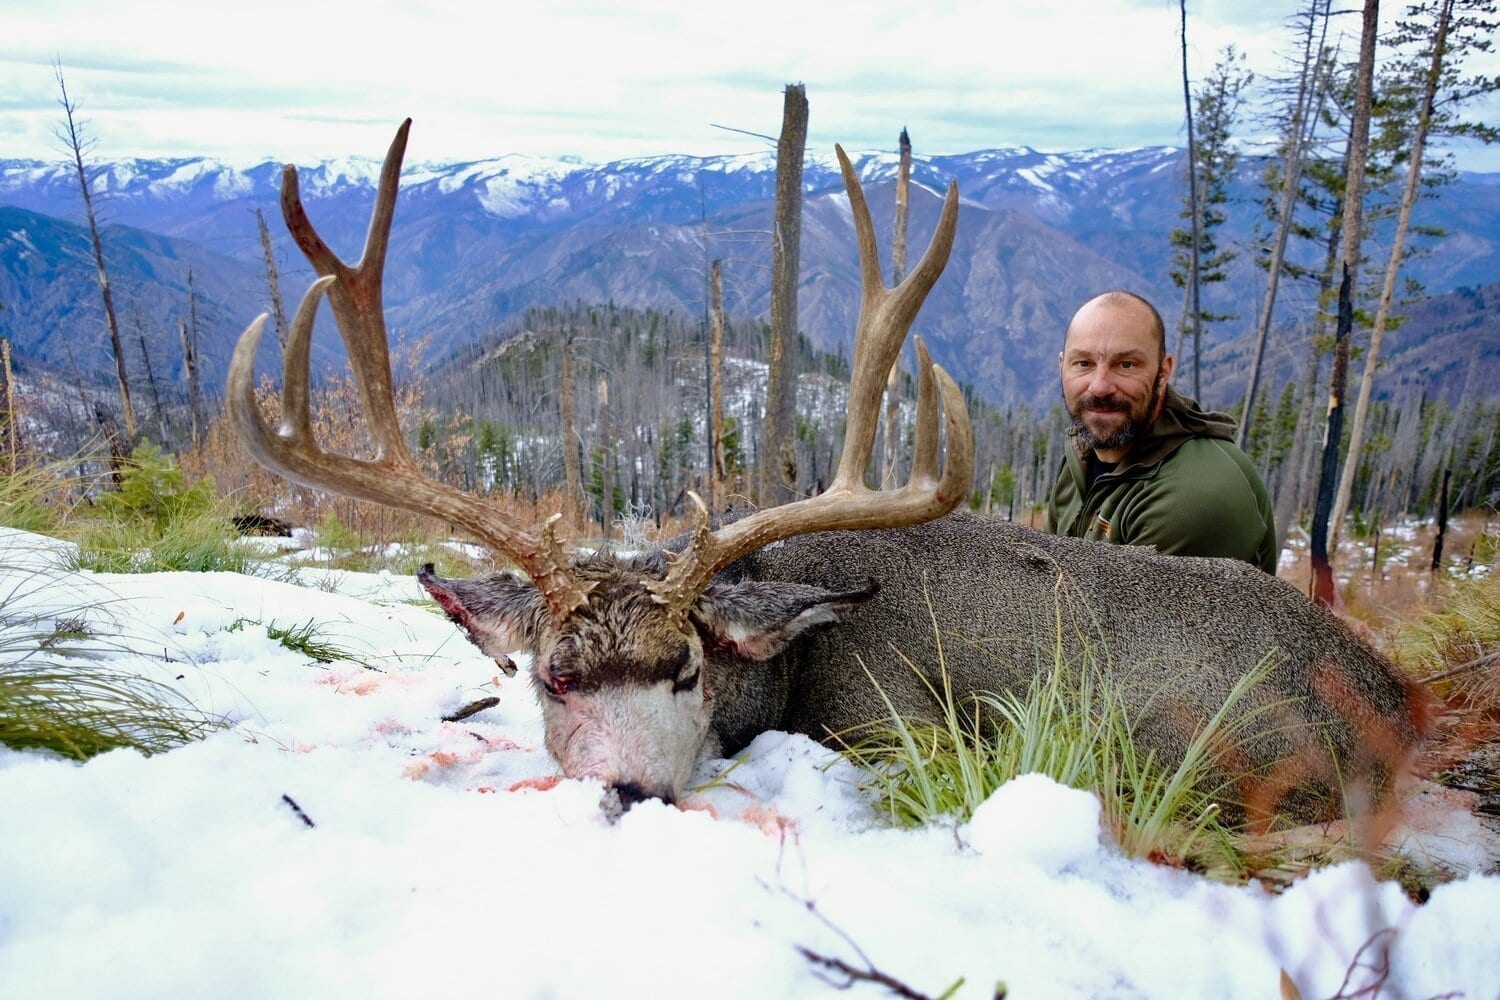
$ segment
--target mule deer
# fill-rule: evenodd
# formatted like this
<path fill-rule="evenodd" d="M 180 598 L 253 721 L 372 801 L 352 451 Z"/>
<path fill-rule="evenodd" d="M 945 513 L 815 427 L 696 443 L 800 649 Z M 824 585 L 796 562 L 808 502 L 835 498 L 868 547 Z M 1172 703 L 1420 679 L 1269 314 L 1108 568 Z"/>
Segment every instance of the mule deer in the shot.
<path fill-rule="evenodd" d="M 957 226 L 958 190 L 950 185 L 932 241 L 918 266 L 894 289 L 883 285 L 871 217 L 852 165 L 837 149 L 859 244 L 862 284 L 844 448 L 833 485 L 820 496 L 712 524 L 699 501 L 695 528 L 667 547 L 634 555 L 571 552 L 555 532 L 559 514 L 537 527 L 523 526 L 488 502 L 422 476 L 408 452 L 394 411 L 380 279 L 410 121 L 399 130 L 384 163 L 364 256 L 351 267 L 319 238 L 300 203 L 295 167 L 284 170 L 281 207 L 291 233 L 320 276 L 299 306 L 286 347 L 281 429 L 268 426 L 254 399 L 253 363 L 266 316 L 253 321 L 238 343 L 229 374 L 229 413 L 251 453 L 268 467 L 300 483 L 439 517 L 510 558 L 521 570 L 473 580 L 442 579 L 425 566 L 419 581 L 475 645 L 504 665 L 513 651 L 528 652 L 549 750 L 569 777 L 598 779 L 626 805 L 644 798 L 675 799 L 701 756 L 736 752 L 763 730 L 782 729 L 827 738 L 886 718 L 885 694 L 903 715 L 935 715 L 940 662 L 959 696 L 1024 687 L 1053 661 L 1053 648 L 1091 649 L 1123 691 L 1139 738 L 1165 762 L 1174 761 L 1239 680 L 1269 656 L 1275 665 L 1242 706 L 1251 721 L 1218 754 L 1248 810 L 1267 820 L 1279 810 L 1304 821 L 1341 806 L 1340 790 L 1356 785 L 1381 798 L 1422 737 L 1424 704 L 1416 690 L 1333 617 L 1278 580 L 1240 562 L 1162 556 L 1150 551 L 1049 536 L 954 509 L 968 496 L 974 443 L 961 392 L 918 342 L 918 418 L 910 480 L 900 488 L 876 493 L 864 487 L 886 375 L 924 298 L 944 269 Z M 316 308 L 328 296 L 360 388 L 376 453 L 366 460 L 325 452 L 313 439 L 308 413 L 309 344 Z M 937 396 L 947 428 L 941 445 Z"/>

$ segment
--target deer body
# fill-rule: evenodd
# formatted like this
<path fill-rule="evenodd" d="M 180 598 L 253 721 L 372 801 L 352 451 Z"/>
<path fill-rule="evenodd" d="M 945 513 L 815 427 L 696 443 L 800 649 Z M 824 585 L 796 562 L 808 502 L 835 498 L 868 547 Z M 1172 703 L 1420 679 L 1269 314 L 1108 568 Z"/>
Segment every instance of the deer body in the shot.
<path fill-rule="evenodd" d="M 977 693 L 1023 692 L 1038 673 L 1053 670 L 1058 651 L 1076 669 L 1086 653 L 1123 698 L 1140 745 L 1174 766 L 1198 731 L 1223 705 L 1238 681 L 1270 659 L 1269 675 L 1236 705 L 1235 716 L 1254 716 L 1235 745 L 1219 752 L 1230 812 L 1313 821 L 1341 813 L 1346 793 L 1381 801 L 1421 739 L 1424 700 L 1393 669 L 1333 616 L 1284 583 L 1240 561 L 1166 556 L 1144 549 L 1058 537 L 964 511 L 909 528 L 807 534 L 749 554 L 720 573 L 707 595 L 720 602 L 739 592 L 739 611 L 698 616 L 709 713 L 686 741 L 650 728 L 637 702 L 639 692 L 661 684 L 646 670 L 622 673 L 609 685 L 560 695 L 616 705 L 621 714 L 638 718 L 640 730 L 613 730 L 603 757 L 569 768 L 567 747 L 553 749 L 568 772 L 673 798 L 697 758 L 732 755 L 768 729 L 847 739 L 890 716 L 885 697 L 904 718 L 940 719 L 944 667 L 960 705 Z M 545 676 L 549 652 L 530 644 L 497 593 L 525 594 L 524 583 L 506 576 L 472 581 L 423 581 L 458 594 L 482 621 L 480 645 L 496 655 L 504 645 L 538 655 Z M 805 602 L 815 589 L 829 597 L 824 618 L 758 646 L 748 631 L 756 625 L 775 633 L 788 613 L 773 606 L 786 594 Z M 612 562 L 625 578 L 655 576 L 665 562 L 662 552 L 649 554 Z M 673 766 L 633 759 L 632 744 L 676 748 Z M 737 629 L 741 642 L 720 637 Z"/>
<path fill-rule="evenodd" d="M 762 579 L 798 580 L 840 590 L 871 578 L 882 581 L 880 592 L 845 624 L 811 635 L 786 653 L 787 696 L 778 727 L 820 738 L 885 719 L 889 712 L 864 671 L 865 665 L 902 715 L 933 718 L 939 707 L 930 691 L 943 689 L 940 671 L 946 665 L 957 700 L 983 692 L 1023 692 L 1035 677 L 1054 668 L 1057 651 L 1076 670 L 1086 654 L 1120 692 L 1142 747 L 1174 766 L 1198 730 L 1219 710 L 1240 680 L 1270 658 L 1269 674 L 1236 704 L 1235 716 L 1254 715 L 1234 747 L 1220 750 L 1223 776 L 1237 780 L 1241 804 L 1265 819 L 1278 812 L 1308 822 L 1342 810 L 1348 792 L 1381 801 L 1422 740 L 1427 698 L 1332 614 L 1280 580 L 1237 560 L 1165 556 L 1148 549 L 1058 537 L 962 511 L 926 524 L 897 530 L 805 536 L 752 556 L 744 569 Z"/>

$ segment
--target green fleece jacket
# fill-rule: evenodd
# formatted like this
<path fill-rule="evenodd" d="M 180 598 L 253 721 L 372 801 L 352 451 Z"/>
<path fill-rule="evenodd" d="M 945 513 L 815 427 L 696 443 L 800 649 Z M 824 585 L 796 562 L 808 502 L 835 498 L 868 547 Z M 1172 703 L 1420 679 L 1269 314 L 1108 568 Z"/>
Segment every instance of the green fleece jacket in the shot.
<path fill-rule="evenodd" d="M 1149 431 L 1136 440 L 1118 466 L 1087 481 L 1087 457 L 1076 442 L 1067 451 L 1048 505 L 1046 530 L 1055 534 L 1132 545 L 1149 545 L 1167 554 L 1238 558 L 1274 574 L 1278 560 L 1271 502 L 1267 489 L 1248 458 L 1233 442 L 1235 423 L 1227 414 L 1201 411 L 1196 402 L 1168 387 L 1162 414 Z"/>

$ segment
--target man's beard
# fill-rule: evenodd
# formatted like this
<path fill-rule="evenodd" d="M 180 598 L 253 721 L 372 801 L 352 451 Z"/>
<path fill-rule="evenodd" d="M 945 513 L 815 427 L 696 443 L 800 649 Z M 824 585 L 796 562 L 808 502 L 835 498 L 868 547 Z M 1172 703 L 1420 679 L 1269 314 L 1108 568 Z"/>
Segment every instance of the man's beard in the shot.
<path fill-rule="evenodd" d="M 1080 397 L 1075 407 L 1069 409 L 1070 421 L 1076 433 L 1076 439 L 1087 449 L 1117 451 L 1125 449 L 1154 423 L 1164 389 L 1165 381 L 1159 372 L 1153 383 L 1152 391 L 1139 417 L 1130 415 L 1130 401 L 1112 397 L 1098 397 L 1087 393 Z M 1083 413 L 1091 409 L 1128 414 L 1125 420 L 1112 434 L 1097 438 L 1084 421 Z"/>

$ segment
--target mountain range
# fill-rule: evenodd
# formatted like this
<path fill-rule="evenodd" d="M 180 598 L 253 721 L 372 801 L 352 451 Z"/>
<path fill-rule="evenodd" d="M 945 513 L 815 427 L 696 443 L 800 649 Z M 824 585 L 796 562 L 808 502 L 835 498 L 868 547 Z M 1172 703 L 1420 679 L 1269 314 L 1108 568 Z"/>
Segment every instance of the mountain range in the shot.
<path fill-rule="evenodd" d="M 394 337 L 426 340 L 434 358 L 512 327 L 526 307 L 584 301 L 703 314 L 708 261 L 724 258 L 726 309 L 742 316 L 767 317 L 775 155 L 639 158 L 600 165 L 510 155 L 472 163 L 410 163 L 404 171 L 386 274 L 385 303 Z M 1056 398 L 1056 352 L 1072 309 L 1099 290 L 1126 286 L 1155 300 L 1172 329 L 1183 300 L 1170 278 L 1170 230 L 1179 225 L 1186 158 L 1178 148 L 1148 148 L 1050 153 L 1018 147 L 914 159 L 910 216 L 911 260 L 927 245 L 947 183 L 956 180 L 962 197 L 958 235 L 948 267 L 915 324 L 939 362 L 993 403 Z M 91 175 L 128 349 L 144 340 L 158 375 L 180 368 L 177 328 L 187 315 L 187 274 L 192 269 L 205 378 L 221 382 L 231 344 L 252 317 L 269 307 L 266 273 L 255 213 L 265 213 L 289 311 L 312 276 L 278 218 L 279 164 L 242 167 L 207 159 L 101 161 Z M 22 367 L 112 371 L 75 173 L 69 164 L 0 159 L 0 326 Z M 1467 361 L 1450 355 L 1477 343 L 1483 384 L 1500 386 L 1500 323 L 1490 306 L 1500 298 L 1500 174 L 1465 174 L 1438 190 L 1418 208 L 1417 223 L 1444 230 L 1403 272 L 1424 284 L 1427 302 L 1387 340 L 1386 363 L 1406 386 L 1430 380 L 1429 393 L 1454 391 Z M 847 198 L 831 151 L 806 160 L 799 324 L 818 348 L 848 350 L 858 310 L 858 259 Z M 1205 290 L 1205 307 L 1238 318 L 1211 325 L 1204 358 L 1204 402 L 1229 406 L 1243 389 L 1248 341 L 1264 284 L 1256 231 L 1262 162 L 1246 156 L 1235 179 L 1221 240 L 1241 249 L 1228 280 Z M 375 160 L 340 159 L 298 167 L 303 200 L 325 240 L 348 259 L 360 253 L 379 165 Z M 1283 281 L 1269 361 L 1272 383 L 1292 378 L 1316 294 L 1310 286 Z M 874 214 L 887 270 L 898 158 L 892 152 L 853 155 Z M 1367 246 L 1382 266 L 1389 228 L 1377 224 Z M 321 363 L 337 360 L 336 336 L 319 332 Z M 1300 263 L 1321 261 L 1322 248 L 1303 244 L 1292 249 Z M 1465 336 L 1430 343 L 1437 325 Z"/>

